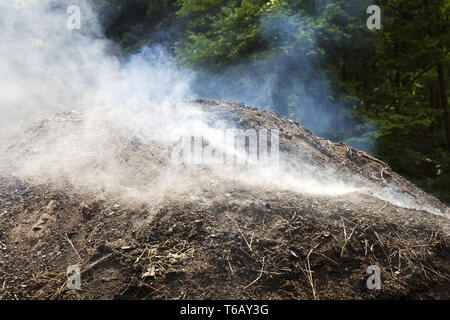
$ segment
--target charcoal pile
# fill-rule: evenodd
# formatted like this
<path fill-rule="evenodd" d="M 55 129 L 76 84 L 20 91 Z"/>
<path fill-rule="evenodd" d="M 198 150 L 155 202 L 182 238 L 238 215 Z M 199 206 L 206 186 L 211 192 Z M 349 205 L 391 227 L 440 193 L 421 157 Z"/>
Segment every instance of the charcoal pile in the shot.
<path fill-rule="evenodd" d="M 318 137 L 295 121 L 274 113 L 232 102 L 199 99 L 191 102 L 209 122 L 221 121 L 241 129 L 278 129 L 282 166 L 289 169 L 282 182 L 298 173 L 299 188 L 255 178 L 249 182 L 252 171 L 236 169 L 230 173 L 205 166 L 173 166 L 170 162 L 170 150 L 161 141 L 145 140 L 112 127 L 96 127 L 96 131 L 85 131 L 88 120 L 82 113 L 66 113 L 42 122 L 11 139 L 4 148 L 0 170 L 0 299 L 450 299 L 450 217 L 448 207 L 396 173 L 386 164 L 367 153 L 342 143 L 334 143 Z M 80 289 L 68 288 L 68 266 L 77 266 L 80 271 Z M 315 184 L 329 186 L 339 181 L 336 192 L 309 192 L 312 176 Z M 368 269 L 371 265 L 380 269 L 379 290 L 370 286 Z M 351 186 L 345 193 L 339 186 Z M 55 147 L 65 152 L 54 153 Z M 84 155 L 87 145 L 90 156 Z"/>

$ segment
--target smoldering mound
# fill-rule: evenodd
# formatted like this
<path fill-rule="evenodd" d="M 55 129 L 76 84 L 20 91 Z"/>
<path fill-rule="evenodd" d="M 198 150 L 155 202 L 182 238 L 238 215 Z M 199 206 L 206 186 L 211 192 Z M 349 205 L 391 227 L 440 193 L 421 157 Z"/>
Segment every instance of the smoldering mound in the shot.
<path fill-rule="evenodd" d="M 243 129 L 278 128 L 280 132 L 281 170 L 276 172 L 256 167 L 226 170 L 207 166 L 174 166 L 170 161 L 170 147 L 180 136 L 168 133 L 114 125 L 121 117 L 95 111 L 60 114 L 11 137 L 4 147 L 0 183 L 0 230 L 2 250 L 0 275 L 5 284 L 0 290 L 0 297 L 78 299 L 101 298 L 157 298 L 161 299 L 246 298 L 279 299 L 304 298 L 449 298 L 450 257 L 448 207 L 392 171 L 386 164 L 359 150 L 319 138 L 291 119 L 279 116 L 274 112 L 225 101 L 197 100 L 187 104 L 193 109 L 187 123 L 200 125 L 200 132 L 213 135 L 219 123 Z M 66 267 L 79 263 L 82 273 L 82 291 L 68 290 L 64 285 Z M 382 269 L 382 290 L 368 290 L 365 281 L 367 267 L 375 264 Z M 195 132 L 191 127 L 177 133 Z"/>

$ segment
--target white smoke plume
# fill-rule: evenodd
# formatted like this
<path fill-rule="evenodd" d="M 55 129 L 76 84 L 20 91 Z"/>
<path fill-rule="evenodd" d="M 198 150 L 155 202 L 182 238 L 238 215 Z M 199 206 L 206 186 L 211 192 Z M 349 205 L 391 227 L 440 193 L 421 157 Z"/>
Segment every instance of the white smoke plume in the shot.
<path fill-rule="evenodd" d="M 124 61 L 113 54 L 116 46 L 103 36 L 95 14 L 86 0 L 75 1 L 80 10 L 80 29 L 69 29 L 66 24 L 71 15 L 66 9 L 73 3 L 50 0 L 5 0 L 0 3 L 0 91 L 0 169 L 27 179 L 42 178 L 53 180 L 63 178 L 85 189 L 101 189 L 139 198 L 157 200 L 187 192 L 193 193 L 210 179 L 194 168 L 159 163 L 154 157 L 145 162 L 145 155 L 137 162 L 124 166 L 120 159 L 127 156 L 123 141 L 135 141 L 137 145 L 151 146 L 156 150 L 147 150 L 149 154 L 154 155 L 186 136 L 205 136 L 212 143 L 219 141 L 224 128 L 224 123 L 206 121 L 202 113 L 187 102 L 193 97 L 190 85 L 193 78 L 192 72 L 179 69 L 165 50 L 159 47 L 145 48 Z M 312 175 L 301 175 L 284 168 L 276 169 L 257 166 L 245 171 L 236 167 L 226 168 L 218 166 L 210 168 L 214 176 L 251 185 L 319 194 L 338 195 L 361 190 L 333 176 L 326 181 L 320 181 Z M 43 119 L 53 118 L 34 131 L 25 130 Z M 77 111 L 65 116 L 55 116 L 56 113 Z M 228 146 L 216 146 L 224 149 Z"/>

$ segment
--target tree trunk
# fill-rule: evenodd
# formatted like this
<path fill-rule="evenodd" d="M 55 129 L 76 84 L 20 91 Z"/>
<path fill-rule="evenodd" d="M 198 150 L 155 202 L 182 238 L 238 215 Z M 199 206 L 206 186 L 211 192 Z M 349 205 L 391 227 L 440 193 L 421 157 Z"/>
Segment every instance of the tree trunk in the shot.
<path fill-rule="evenodd" d="M 431 109 L 435 109 L 434 95 L 433 84 L 431 84 L 429 90 L 430 90 L 429 93 L 429 100 L 430 104 L 429 105 Z"/>
<path fill-rule="evenodd" d="M 441 106 L 443 109 L 443 115 L 444 119 L 443 119 L 446 135 L 447 144 L 447 148 L 450 152 L 450 120 L 448 102 L 447 95 L 446 80 L 444 67 L 442 62 L 440 62 L 437 66 L 438 78 L 440 93 Z"/>

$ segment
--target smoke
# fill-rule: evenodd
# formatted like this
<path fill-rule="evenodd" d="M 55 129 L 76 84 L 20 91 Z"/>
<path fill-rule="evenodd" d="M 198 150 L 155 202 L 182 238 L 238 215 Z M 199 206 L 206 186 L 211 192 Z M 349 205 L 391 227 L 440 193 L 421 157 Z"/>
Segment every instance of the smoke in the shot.
<path fill-rule="evenodd" d="M 323 172 L 324 179 L 319 179 L 313 169 L 301 174 L 283 167 L 278 170 L 257 165 L 248 170 L 237 167 L 214 166 L 205 168 L 173 165 L 169 156 L 171 150 L 184 136 L 204 136 L 215 147 L 227 150 L 232 149 L 232 145 L 220 145 L 221 137 L 226 126 L 223 122 L 211 120 L 189 102 L 199 89 L 198 75 L 191 71 L 180 69 L 164 48 L 157 46 L 141 48 L 140 52 L 124 59 L 113 54 L 116 46 L 103 36 L 95 13 L 86 1 L 75 1 L 81 11 L 81 29 L 69 29 L 66 24 L 70 15 L 67 11 L 68 4 L 62 1 L 10 1 L 0 2 L 0 39 L 4 45 L 0 49 L 0 116 L 0 170 L 31 180 L 45 181 L 67 181 L 83 190 L 105 190 L 122 196 L 155 201 L 184 194 L 201 193 L 202 187 L 223 181 L 236 181 L 250 185 L 318 194 L 338 195 L 361 190 L 333 175 Z M 219 78 L 212 81 L 207 90 L 225 98 L 234 98 L 266 105 L 276 102 L 263 94 L 251 96 L 247 92 L 260 92 L 273 87 L 278 78 L 270 78 L 261 84 L 258 91 L 244 86 L 244 91 L 236 94 L 231 93 Z M 279 76 L 291 67 L 295 57 L 276 64 L 281 67 Z M 249 68 L 237 67 L 230 73 L 252 77 Z"/>
<path fill-rule="evenodd" d="M 370 152 L 374 146 L 360 138 L 355 138 L 355 133 L 349 129 L 361 124 L 352 114 L 350 110 L 344 102 L 336 100 L 337 96 L 333 95 L 332 78 L 338 76 L 323 63 L 328 52 L 321 52 L 319 48 L 325 46 L 319 43 L 323 39 L 334 35 L 325 36 L 320 34 L 320 26 L 315 24 L 312 17 L 319 13 L 289 15 L 276 7 L 269 12 L 262 15 L 259 22 L 261 33 L 266 49 L 251 55 L 242 62 L 235 65 L 221 67 L 218 72 L 205 70 L 197 74 L 196 81 L 193 90 L 201 96 L 217 99 L 231 99 L 260 107 L 264 109 L 277 110 L 280 114 L 296 119 L 315 134 L 336 141 L 340 141 L 351 138 L 354 147 Z M 353 12 L 343 13 L 343 15 L 358 17 L 357 12 L 364 13 L 363 7 L 359 8 L 349 8 Z M 350 41 L 343 36 L 340 40 L 334 39 L 333 41 L 344 43 Z M 211 77 L 216 80 L 211 82 Z"/>

